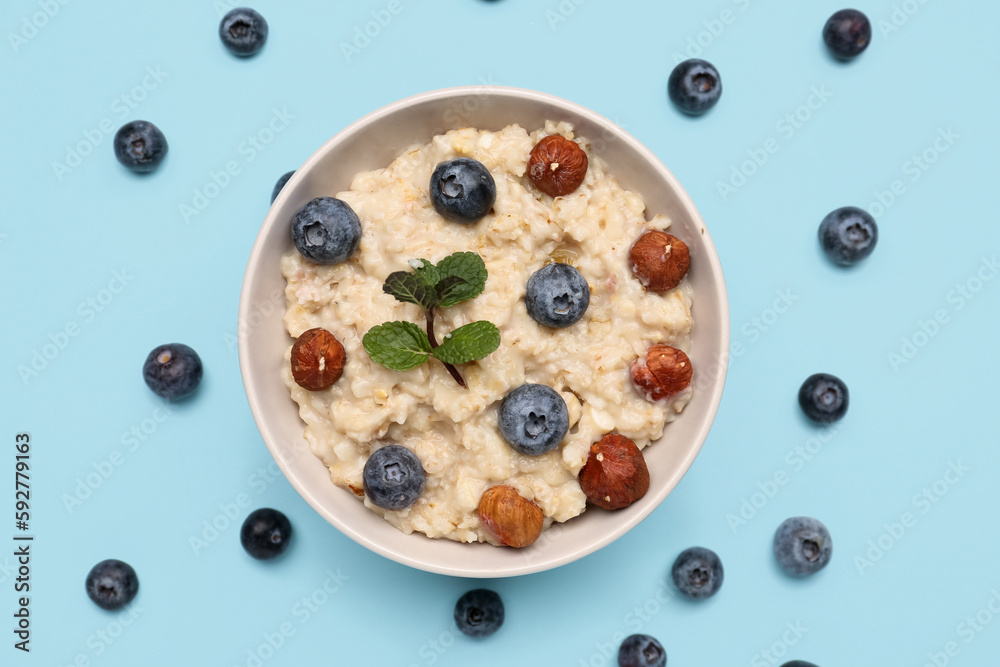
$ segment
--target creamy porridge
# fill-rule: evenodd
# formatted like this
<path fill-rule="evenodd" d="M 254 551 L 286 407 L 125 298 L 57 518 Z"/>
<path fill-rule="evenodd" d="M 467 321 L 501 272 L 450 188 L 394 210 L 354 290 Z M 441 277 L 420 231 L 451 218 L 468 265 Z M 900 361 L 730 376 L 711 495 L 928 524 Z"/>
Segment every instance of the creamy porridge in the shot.
<path fill-rule="evenodd" d="M 476 510 L 486 488 L 505 483 L 542 508 L 545 526 L 575 517 L 585 510 L 587 500 L 577 479 L 592 444 L 613 431 L 643 447 L 657 439 L 690 399 L 691 388 L 654 403 L 631 383 L 629 365 L 657 343 L 689 351 L 692 319 L 689 281 L 661 294 L 647 291 L 629 266 L 629 248 L 646 230 L 668 228 L 670 221 L 658 215 L 647 221 L 641 196 L 620 187 L 601 159 L 590 153 L 587 138 L 575 139 L 590 155 L 585 181 L 572 194 L 554 199 L 540 192 L 525 175 L 530 151 L 541 138 L 555 133 L 574 139 L 570 124 L 550 122 L 532 133 L 514 124 L 496 133 L 467 128 L 451 131 L 405 153 L 385 169 L 358 174 L 347 191 L 335 195 L 356 211 L 362 230 L 359 248 L 343 264 L 315 265 L 293 249 L 282 258 L 281 270 L 287 282 L 285 325 L 293 339 L 318 326 L 334 334 L 347 353 L 342 377 L 328 389 L 309 392 L 293 380 L 288 349 L 282 376 L 299 408 L 310 450 L 328 466 L 332 482 L 353 492 L 370 508 L 400 530 L 467 542 L 496 541 L 483 529 Z M 488 320 L 500 328 L 501 346 L 486 358 L 459 366 L 469 387 L 460 387 L 436 359 L 401 373 L 374 363 L 362 345 L 363 334 L 381 323 L 398 320 L 423 323 L 422 309 L 396 300 L 381 289 L 389 273 L 409 270 L 413 258 L 439 259 L 461 250 L 480 254 L 489 272 L 484 292 L 478 297 L 439 311 L 435 328 L 444 333 L 475 320 Z M 568 409 L 571 427 L 559 447 L 537 457 L 517 453 L 500 437 L 496 408 L 508 392 L 526 383 L 543 384 L 560 392 Z M 437 164 L 459 157 L 471 157 L 487 166 L 496 183 L 496 199 L 491 213 L 472 226 L 448 222 L 433 209 L 427 185 Z M 526 282 L 535 271 L 554 261 L 573 265 L 590 287 L 590 304 L 580 321 L 562 330 L 542 326 L 528 315 L 524 301 Z M 363 491 L 362 471 L 372 451 L 388 444 L 400 444 L 415 453 L 427 475 L 424 491 L 413 504 L 403 510 L 386 510 L 372 504 Z"/>

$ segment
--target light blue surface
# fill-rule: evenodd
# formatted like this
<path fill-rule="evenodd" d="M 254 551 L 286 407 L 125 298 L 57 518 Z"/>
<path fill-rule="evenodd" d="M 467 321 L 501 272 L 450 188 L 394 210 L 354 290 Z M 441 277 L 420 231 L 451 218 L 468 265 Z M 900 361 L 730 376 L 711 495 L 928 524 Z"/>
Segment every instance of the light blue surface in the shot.
<path fill-rule="evenodd" d="M 2 423 L 0 554 L 9 554 L 13 527 L 13 440 L 20 430 L 32 435 L 32 653 L 12 649 L 13 558 L 0 556 L 0 664 L 140 664 L 249 665 L 267 635 L 287 631 L 276 652 L 263 649 L 263 665 L 602 665 L 617 648 L 616 633 L 649 632 L 665 643 L 672 665 L 769 665 L 800 657 L 821 665 L 925 665 L 992 666 L 1000 652 L 1000 607 L 995 509 L 1000 503 L 996 433 L 998 295 L 995 259 L 1000 243 L 996 214 L 997 3 L 867 0 L 859 6 L 877 23 L 872 47 L 852 65 L 835 64 L 824 52 L 819 30 L 839 1 L 458 0 L 254 3 L 270 24 L 270 40 L 259 57 L 240 61 L 224 51 L 216 34 L 221 2 L 127 3 L 8 0 L 0 10 L 4 209 L 0 224 Z M 735 358 L 716 425 L 692 470 L 657 511 L 617 543 L 558 571 L 492 583 L 505 599 L 508 620 L 500 633 L 480 643 L 455 635 L 451 619 L 454 600 L 474 583 L 415 571 L 369 553 L 326 524 L 273 469 L 246 405 L 235 350 L 236 309 L 243 268 L 275 181 L 345 125 L 385 103 L 432 88 L 485 82 L 538 89 L 577 101 L 617 121 L 655 151 L 687 188 L 714 234 L 729 284 Z M 877 213 L 881 236 L 875 255 L 854 270 L 839 270 L 824 260 L 815 237 L 820 219 L 838 205 L 868 205 L 897 181 L 895 202 Z M 781 577 L 770 553 L 771 534 L 783 518 L 804 513 L 827 523 L 836 543 L 831 566 L 808 582 Z M 149 349 L 168 340 L 191 344 L 205 361 L 205 381 L 196 399 L 165 411 L 141 381 L 140 366 Z M 665 100 L 665 83 L 677 55 L 698 41 L 724 78 L 722 102 L 706 118 L 684 119 Z M 294 546 L 281 562 L 257 563 L 240 550 L 236 502 L 285 510 L 296 528 Z M 817 370 L 839 374 L 851 387 L 851 411 L 826 444 L 800 415 L 794 398 L 801 380 Z M 717 598 L 693 605 L 661 586 L 675 555 L 692 544 L 711 547 L 723 557 L 727 580 Z M 157 174 L 136 178 L 115 163 L 106 129 L 138 116 L 163 128 L 171 150 Z M 127 560 L 138 570 L 142 586 L 127 627 L 86 599 L 82 582 L 91 565 L 108 556 Z M 390 6 L 401 10 L 349 61 L 339 46 Z M 113 471 L 80 505 L 67 509 L 65 499 L 97 469 Z M 53 169 L 71 147 L 97 139 L 95 149 L 66 174 Z M 209 201 L 194 199 L 231 160 L 240 171 Z M 189 541 L 215 520 L 224 529 L 196 554 Z M 724 199 L 718 189 L 736 168 L 755 172 Z M 744 499 L 759 506 L 745 525 L 730 526 Z M 903 337 L 921 346 L 895 369 L 888 353 L 903 355 Z M 37 376 L 20 377 L 36 353 L 50 356 Z M 258 150 L 246 142 L 273 122 L 274 136 Z M 763 166 L 741 165 L 766 145 L 776 150 Z M 925 151 L 936 161 L 923 172 L 912 160 Z M 206 205 L 186 222 L 179 206 Z M 910 528 L 893 526 L 908 511 Z"/>

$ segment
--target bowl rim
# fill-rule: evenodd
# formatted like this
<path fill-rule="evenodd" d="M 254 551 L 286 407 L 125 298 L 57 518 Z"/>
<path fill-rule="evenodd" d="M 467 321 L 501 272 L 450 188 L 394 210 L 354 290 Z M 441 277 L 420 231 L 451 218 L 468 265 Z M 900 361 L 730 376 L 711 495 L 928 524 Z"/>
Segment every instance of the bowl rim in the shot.
<path fill-rule="evenodd" d="M 261 262 L 268 230 L 274 225 L 275 212 L 295 188 L 290 186 L 309 172 L 346 138 L 389 116 L 419 104 L 469 96 L 500 96 L 533 103 L 542 103 L 563 108 L 602 128 L 657 169 L 660 179 L 669 184 L 685 213 L 702 232 L 700 242 L 706 249 L 709 260 L 707 268 L 719 288 L 718 297 L 720 340 L 716 351 L 716 373 L 704 396 L 709 405 L 685 457 L 669 478 L 658 484 L 648 508 L 631 516 L 599 539 L 556 557 L 543 557 L 535 561 L 523 560 L 510 568 L 484 570 L 473 565 L 443 565 L 387 548 L 330 511 L 319 496 L 307 487 L 290 468 L 288 460 L 277 451 L 275 445 L 280 439 L 264 416 L 266 410 L 256 389 L 248 380 L 251 362 L 248 343 L 244 337 L 238 337 L 238 354 L 242 382 L 255 424 L 270 453 L 284 475 L 299 495 L 321 516 L 346 536 L 367 549 L 393 561 L 424 571 L 451 576 L 474 578 L 491 578 L 531 574 L 557 568 L 597 551 L 618 539 L 650 515 L 672 491 L 687 472 L 702 449 L 717 415 L 728 373 L 730 338 L 730 319 L 728 293 L 718 252 L 705 223 L 690 197 L 673 174 L 649 148 L 610 119 L 577 103 L 543 92 L 515 87 L 488 85 L 472 85 L 444 88 L 424 92 L 389 103 L 352 122 L 323 143 L 296 171 L 269 208 L 256 237 L 247 262 L 241 288 L 237 323 L 249 321 L 253 272 Z"/>

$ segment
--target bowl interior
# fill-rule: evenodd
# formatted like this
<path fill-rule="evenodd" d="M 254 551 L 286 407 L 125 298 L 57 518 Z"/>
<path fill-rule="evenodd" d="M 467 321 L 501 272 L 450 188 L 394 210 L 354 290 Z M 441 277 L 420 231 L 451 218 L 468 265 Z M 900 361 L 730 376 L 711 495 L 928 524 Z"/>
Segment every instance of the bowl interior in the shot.
<path fill-rule="evenodd" d="M 572 561 L 610 543 L 644 518 L 667 496 L 690 466 L 706 438 L 721 398 L 729 347 L 728 304 L 723 276 L 712 240 L 693 204 L 668 170 L 648 149 L 607 119 L 573 103 L 533 91 L 494 87 L 464 87 L 431 92 L 394 103 L 361 119 L 332 138 L 300 167 L 271 207 L 252 250 L 244 279 L 239 312 L 239 355 L 244 384 L 252 412 L 264 440 L 289 481 L 310 505 L 347 536 L 381 555 L 416 568 L 455 576 L 496 577 L 540 572 Z M 406 535 L 374 515 L 350 493 L 333 485 L 322 462 L 311 453 L 303 436 L 304 423 L 279 376 L 284 352 L 291 341 L 282 324 L 285 282 L 279 270 L 280 256 L 292 247 L 288 223 L 298 207 L 317 196 L 330 196 L 347 189 L 357 172 L 384 167 L 407 148 L 428 142 L 435 134 L 465 126 L 498 130 L 514 122 L 530 130 L 542 126 L 547 119 L 572 121 L 578 134 L 590 138 L 594 152 L 602 157 L 622 185 L 643 195 L 649 216 L 659 212 L 672 218 L 672 232 L 688 243 L 692 257 L 689 279 L 694 293 L 692 363 L 695 369 L 693 398 L 680 417 L 666 428 L 663 438 L 644 450 L 653 483 L 647 495 L 629 508 L 610 513 L 593 508 L 574 520 L 551 527 L 533 546 L 520 550 L 426 538 L 419 534 Z"/>

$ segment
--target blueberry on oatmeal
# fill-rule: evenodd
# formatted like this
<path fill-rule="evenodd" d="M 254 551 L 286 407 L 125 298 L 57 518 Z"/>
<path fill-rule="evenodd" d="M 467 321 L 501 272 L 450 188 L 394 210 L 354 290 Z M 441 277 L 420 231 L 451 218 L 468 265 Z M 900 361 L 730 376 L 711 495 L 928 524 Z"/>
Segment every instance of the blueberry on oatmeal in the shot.
<path fill-rule="evenodd" d="M 496 199 L 496 187 L 494 179 L 489 170 L 480 162 L 470 158 L 459 158 L 437 164 L 430 181 L 430 191 L 431 201 L 436 211 L 447 220 L 462 224 L 472 224 L 483 218 L 492 208 Z"/>
<path fill-rule="evenodd" d="M 533 456 L 538 456 L 556 448 L 567 433 L 569 426 L 569 416 L 565 401 L 560 394 L 548 386 L 537 384 L 525 384 L 509 392 L 502 401 L 498 413 L 498 423 L 501 435 L 510 447 L 522 454 Z"/>
<path fill-rule="evenodd" d="M 424 491 L 426 476 L 420 461 L 415 454 L 405 447 L 393 444 L 381 448 L 372 453 L 365 464 L 363 474 L 364 491 L 371 503 L 384 509 L 395 510 L 403 509 L 413 504 Z"/>
<path fill-rule="evenodd" d="M 312 200 L 301 207 L 292 218 L 291 231 L 294 244 L 302 256 L 318 264 L 330 265 L 344 262 L 355 252 L 360 242 L 362 230 L 359 218 L 347 203 L 334 197 L 320 197 Z"/>
<path fill-rule="evenodd" d="M 568 264 L 554 263 L 545 266 L 531 275 L 526 285 L 525 305 L 530 316 L 538 323 L 548 327 L 559 328 L 569 327 L 581 319 L 589 306 L 590 298 L 590 290 L 586 280 L 578 270 Z"/>

